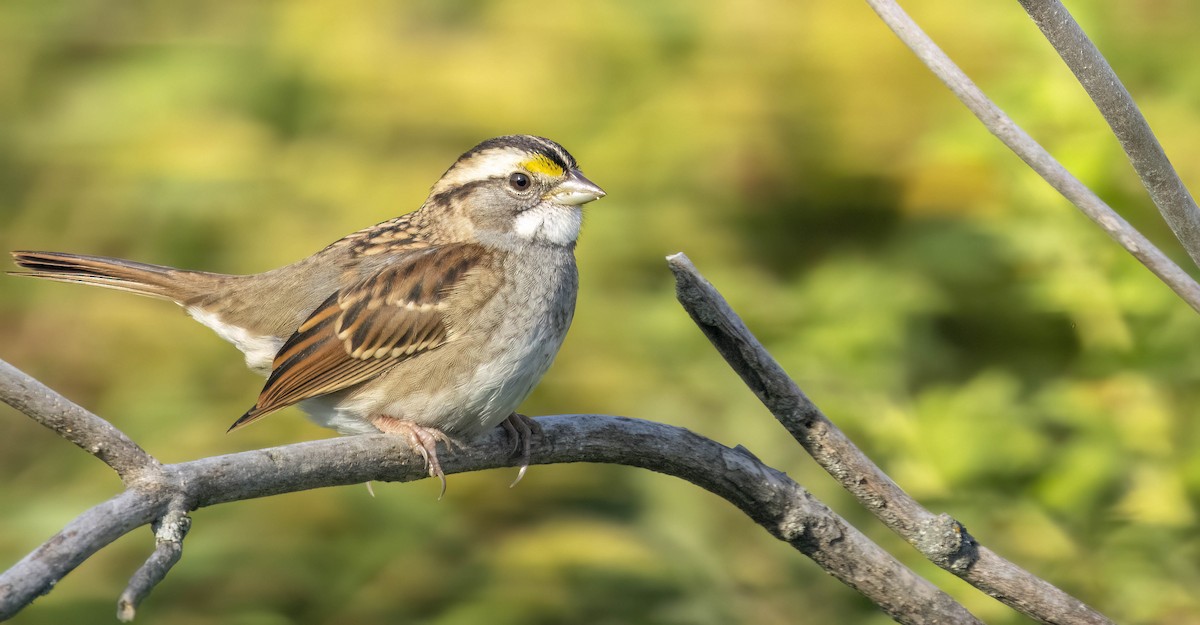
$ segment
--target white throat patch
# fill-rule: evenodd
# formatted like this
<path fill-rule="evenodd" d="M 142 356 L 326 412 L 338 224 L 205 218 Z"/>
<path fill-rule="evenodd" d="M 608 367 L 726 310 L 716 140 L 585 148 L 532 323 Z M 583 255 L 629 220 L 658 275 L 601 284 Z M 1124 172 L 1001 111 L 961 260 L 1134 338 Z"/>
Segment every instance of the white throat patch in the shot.
<path fill-rule="evenodd" d="M 545 202 L 518 215 L 514 224 L 514 231 L 520 238 L 530 241 L 539 241 L 561 246 L 566 246 L 576 241 L 580 233 L 582 222 L 582 210 L 576 206 L 567 206 Z"/>

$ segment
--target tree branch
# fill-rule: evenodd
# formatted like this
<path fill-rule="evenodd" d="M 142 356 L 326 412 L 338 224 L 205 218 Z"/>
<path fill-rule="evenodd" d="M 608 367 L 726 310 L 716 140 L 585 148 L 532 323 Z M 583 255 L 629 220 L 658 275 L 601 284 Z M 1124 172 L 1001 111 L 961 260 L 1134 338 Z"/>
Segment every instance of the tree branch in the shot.
<path fill-rule="evenodd" d="M 958 522 L 947 515 L 936 515 L 922 507 L 849 440 L 802 391 L 748 329 L 716 289 L 702 277 L 686 256 L 680 253 L 667 258 L 677 282 L 677 296 L 681 304 L 729 364 L 770 411 L 816 461 L 886 525 L 917 548 L 929 560 L 1018 611 L 1044 623 L 1067 624 L 1112 624 L 1107 618 L 1061 590 L 979 545 Z"/>
<path fill-rule="evenodd" d="M 107 464 L 114 469 L 126 485 L 138 480 L 149 477 L 160 469 L 158 461 L 106 420 L 77 405 L 7 362 L 0 360 L 0 400 L 58 434 Z"/>
<path fill-rule="evenodd" d="M 1053 187 L 1077 207 L 1194 309 L 1200 313 L 1200 285 L 1068 171 L 1000 109 L 975 85 L 893 0 L 865 0 L 883 21 L 989 130 Z"/>
<path fill-rule="evenodd" d="M 1200 209 L 1171 164 L 1160 143 L 1128 91 L 1107 61 L 1062 4 L 1057 0 L 1019 0 L 1022 6 L 1076 77 L 1104 117 L 1123 148 L 1148 193 L 1177 238 L 1195 263 L 1200 266 Z"/>
<path fill-rule="evenodd" d="M 901 623 L 979 623 L 964 607 L 893 558 L 784 474 L 762 464 L 750 454 L 729 448 L 681 428 L 639 420 L 597 415 L 541 417 L 543 432 L 532 448 L 532 463 L 601 462 L 641 467 L 684 479 L 728 500 L 773 535 L 813 559 L 829 573 L 860 592 Z M 160 555 L 156 552 L 131 583 L 120 603 L 121 615 L 130 615 L 133 607 L 165 573 L 177 552 L 182 530 L 165 539 L 161 534 L 187 509 L 326 486 L 348 485 L 371 481 L 409 481 L 426 477 L 421 459 L 401 441 L 385 434 L 327 439 L 164 466 L 162 480 L 138 484 L 80 516 L 56 536 L 0 576 L 0 620 L 11 616 L 61 579 L 90 554 L 138 526 L 166 517 L 159 530 Z M 441 455 L 443 467 L 448 474 L 514 465 L 516 460 L 509 456 L 499 429 L 480 441 Z"/>
<path fill-rule="evenodd" d="M 10 618 L 37 597 L 47 593 L 68 573 L 96 552 L 137 527 L 150 523 L 159 516 L 159 501 L 139 490 L 128 489 L 116 496 L 86 511 L 31 553 L 0 575 L 0 621 Z"/>

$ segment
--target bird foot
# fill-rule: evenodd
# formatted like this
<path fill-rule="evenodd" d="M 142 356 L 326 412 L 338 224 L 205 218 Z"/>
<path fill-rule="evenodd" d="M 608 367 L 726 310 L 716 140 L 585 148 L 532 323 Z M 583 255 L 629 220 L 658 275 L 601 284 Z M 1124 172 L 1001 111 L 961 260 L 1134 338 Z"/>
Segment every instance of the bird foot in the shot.
<path fill-rule="evenodd" d="M 510 488 L 520 482 L 526 473 L 530 462 L 531 441 L 535 434 L 541 435 L 543 430 L 540 424 L 530 417 L 515 412 L 504 420 L 501 424 L 512 444 L 510 455 L 515 455 L 519 452 L 521 461 L 516 479 L 510 484 Z"/>
<path fill-rule="evenodd" d="M 439 429 L 417 425 L 411 422 L 384 415 L 378 415 L 372 418 L 372 424 L 382 432 L 403 436 L 413 449 L 419 453 L 425 462 L 426 467 L 430 476 L 439 478 L 441 485 L 439 500 L 444 496 L 447 486 L 446 478 L 437 456 L 436 449 L 438 442 L 444 443 L 449 448 L 456 442 Z"/>

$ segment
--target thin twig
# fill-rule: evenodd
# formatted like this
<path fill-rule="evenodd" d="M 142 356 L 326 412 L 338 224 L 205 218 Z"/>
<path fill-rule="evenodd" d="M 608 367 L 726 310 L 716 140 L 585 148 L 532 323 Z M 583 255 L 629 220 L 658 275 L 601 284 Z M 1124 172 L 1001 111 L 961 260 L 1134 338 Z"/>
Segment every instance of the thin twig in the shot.
<path fill-rule="evenodd" d="M 846 437 L 813 403 L 752 334 L 720 294 L 697 270 L 682 252 L 667 258 L 676 278 L 678 300 L 733 369 L 810 455 L 878 518 L 913 545 L 931 561 L 1024 614 L 1045 623 L 1066 624 L 1111 625 L 1111 621 L 1073 597 L 976 543 L 961 524 L 946 515 L 935 515 L 916 502 Z"/>
<path fill-rule="evenodd" d="M 170 570 L 182 557 L 182 542 L 190 528 L 191 520 L 186 511 L 174 506 L 155 525 L 156 547 L 145 563 L 133 575 L 129 584 L 118 600 L 117 617 L 121 622 L 131 622 L 136 614 L 136 609 L 156 585 L 162 581 Z"/>
<path fill-rule="evenodd" d="M 1200 209 L 1171 164 L 1160 143 L 1128 91 L 1107 61 L 1062 4 L 1057 0 L 1018 0 L 1023 7 L 1077 78 L 1108 123 L 1153 201 L 1179 241 L 1195 263 L 1200 266 Z"/>
<path fill-rule="evenodd" d="M 978 88 L 893 0 L 866 0 L 884 22 L 949 89 L 976 115 L 989 131 L 998 138 L 1036 172 L 1145 266 L 1194 309 L 1200 313 L 1200 285 L 1068 171 L 990 100 Z"/>
<path fill-rule="evenodd" d="M 727 499 L 773 535 L 813 559 L 830 574 L 862 593 L 898 622 L 918 624 L 979 622 L 957 602 L 896 560 L 784 474 L 762 464 L 750 454 L 724 446 L 681 428 L 640 420 L 598 415 L 570 415 L 538 418 L 543 431 L 531 448 L 531 463 L 599 462 L 625 464 L 679 477 Z M 0 620 L 11 616 L 63 577 L 84 558 L 134 528 L 161 517 L 174 502 L 184 501 L 192 508 L 325 486 L 357 484 L 369 481 L 407 481 L 428 477 L 420 458 L 394 436 L 370 435 L 327 439 L 164 466 L 162 485 L 156 489 L 134 486 L 121 495 L 85 513 L 62 532 L 0 576 Z M 444 453 L 441 464 L 447 474 L 516 465 L 520 460 L 509 455 L 502 431 L 497 430 L 481 440 Z"/>
<path fill-rule="evenodd" d="M 0 400 L 28 416 L 99 459 L 114 469 L 126 485 L 159 470 L 159 462 L 109 422 L 81 407 L 5 361 L 0 360 Z"/>

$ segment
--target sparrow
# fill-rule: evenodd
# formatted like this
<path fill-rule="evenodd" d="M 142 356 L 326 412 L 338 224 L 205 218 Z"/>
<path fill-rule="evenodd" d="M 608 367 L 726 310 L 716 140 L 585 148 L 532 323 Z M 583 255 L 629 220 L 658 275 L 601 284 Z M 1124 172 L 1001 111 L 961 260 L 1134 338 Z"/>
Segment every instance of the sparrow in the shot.
<path fill-rule="evenodd" d="M 268 378 L 255 404 L 230 427 L 232 431 L 286 407 L 297 404 L 316 423 L 345 435 L 385 432 L 402 436 L 423 457 L 430 476 L 438 477 L 445 493 L 445 476 L 437 455 L 437 445 L 471 440 L 502 424 L 521 460 L 518 482 L 527 470 L 535 421 L 514 412 L 548 370 L 564 339 L 574 313 L 578 281 L 574 250 L 582 225 L 582 206 L 606 194 L 582 174 L 575 159 L 557 142 L 531 135 L 509 135 L 483 141 L 459 157 L 433 186 L 420 209 L 353 233 L 298 262 L 259 274 L 233 275 L 181 269 L 107 257 L 38 251 L 12 251 L 15 262 L 27 271 L 15 275 L 101 286 L 170 301 L 243 352 L 247 366 Z"/>

